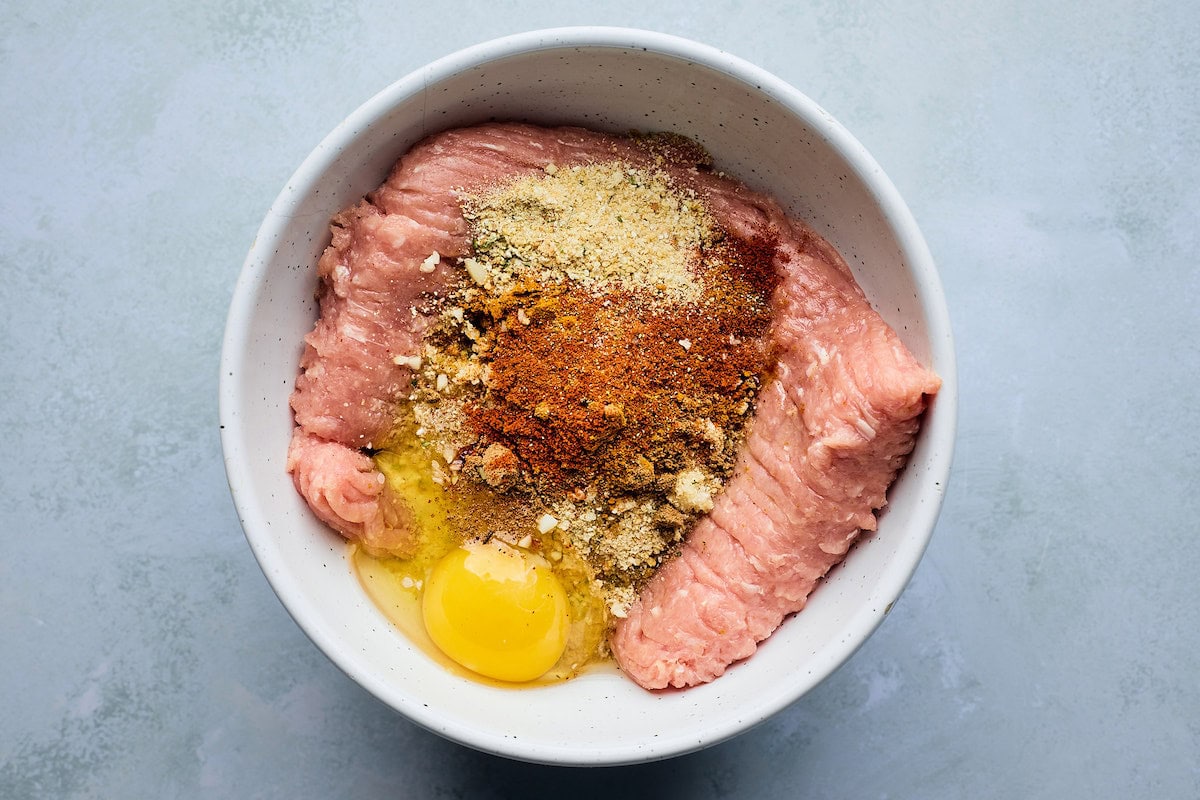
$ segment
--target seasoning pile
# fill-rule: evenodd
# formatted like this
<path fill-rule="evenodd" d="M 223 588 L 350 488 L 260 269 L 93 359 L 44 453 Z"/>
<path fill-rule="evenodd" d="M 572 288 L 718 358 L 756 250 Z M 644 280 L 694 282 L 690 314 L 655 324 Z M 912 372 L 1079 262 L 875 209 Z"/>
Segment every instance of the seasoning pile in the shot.
<path fill-rule="evenodd" d="M 540 553 L 583 574 L 614 617 L 622 617 L 658 564 L 669 558 L 697 517 L 707 513 L 731 472 L 752 418 L 755 398 L 769 365 L 770 296 L 775 286 L 773 241 L 742 242 L 716 226 L 699 198 L 657 171 L 612 162 L 556 168 L 460 198 L 472 235 L 472 255 L 462 260 L 461 282 L 414 312 L 436 315 L 420 356 L 404 360 L 414 371 L 410 427 L 428 461 L 433 481 L 444 489 L 458 516 L 490 537 Z M 433 252 L 422 269 L 435 270 L 441 257 Z"/>

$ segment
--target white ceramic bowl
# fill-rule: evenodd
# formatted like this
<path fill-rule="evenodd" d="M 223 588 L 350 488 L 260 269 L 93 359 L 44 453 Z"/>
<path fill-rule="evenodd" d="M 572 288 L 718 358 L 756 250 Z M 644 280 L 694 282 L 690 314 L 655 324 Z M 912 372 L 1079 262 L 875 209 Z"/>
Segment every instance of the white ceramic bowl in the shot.
<path fill-rule="evenodd" d="M 220 388 L 222 439 L 229 483 L 248 541 L 270 583 L 294 619 L 329 658 L 374 695 L 423 727 L 475 748 L 523 760 L 565 764 L 618 764 L 656 759 L 699 749 L 748 729 L 797 700 L 845 661 L 878 626 L 911 577 L 933 531 L 948 476 L 956 425 L 956 381 L 951 335 L 940 282 L 917 225 L 891 183 L 859 143 L 813 101 L 779 79 L 729 54 L 675 37 L 625 29 L 577 28 L 527 33 L 482 44 L 438 60 L 386 88 L 341 123 L 299 167 L 269 211 L 245 262 L 231 305 L 223 347 Z M 691 136 L 707 148 L 722 169 L 771 194 L 840 248 L 873 303 L 914 353 L 942 376 L 943 388 L 928 414 L 913 457 L 894 487 L 879 527 L 815 593 L 804 612 L 789 620 L 750 658 L 711 684 L 680 692 L 649 693 L 611 669 L 547 688 L 506 690 L 466 681 L 443 670 L 394 630 L 361 590 L 348 565 L 346 544 L 311 515 L 284 470 L 292 422 L 288 404 L 304 335 L 315 321 L 315 262 L 327 242 L 329 217 L 380 184 L 397 158 L 426 133 L 491 119 L 577 124 L 614 131 L 671 130 Z"/>

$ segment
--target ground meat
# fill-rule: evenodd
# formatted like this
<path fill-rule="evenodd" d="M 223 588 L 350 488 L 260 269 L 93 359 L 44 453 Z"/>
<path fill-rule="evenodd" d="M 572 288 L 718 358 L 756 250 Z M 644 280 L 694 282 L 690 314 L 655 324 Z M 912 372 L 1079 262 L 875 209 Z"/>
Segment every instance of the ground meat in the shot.
<path fill-rule="evenodd" d="M 308 337 L 292 402 L 297 428 L 287 463 L 297 487 L 323 522 L 378 552 L 407 553 L 412 543 L 411 517 L 389 502 L 382 477 L 362 450 L 385 445 L 420 364 L 422 339 L 433 318 L 427 299 L 450 285 L 455 260 L 469 255 L 469 233 L 457 195 L 548 168 L 615 160 L 666 171 L 677 184 L 697 193 L 723 230 L 742 242 L 774 241 L 773 266 L 780 280 L 772 298 L 772 343 L 778 358 L 773 378 L 762 386 L 750 435 L 738 452 L 732 480 L 715 497 L 702 480 L 673 484 L 680 504 L 712 509 L 691 531 L 679 555 L 660 569 L 615 631 L 611 646 L 620 665 L 637 683 L 650 688 L 690 685 L 715 678 L 734 662 L 750 655 L 787 615 L 803 607 L 811 590 L 863 530 L 873 530 L 889 485 L 911 450 L 926 396 L 937 391 L 938 378 L 918 364 L 868 303 L 840 258 L 825 242 L 787 218 L 775 203 L 718 174 L 683 149 L 665 161 L 642 141 L 570 128 L 546 129 L 514 124 L 491 124 L 438 134 L 420 143 L 397 164 L 383 187 L 333 220 L 332 241 L 319 262 L 321 317 Z M 508 454 L 494 451 L 477 465 L 488 482 L 506 484 L 514 474 Z M 654 481 L 654 471 L 631 460 L 619 475 L 632 488 Z M 660 530 L 677 533 L 683 514 L 667 510 L 652 520 Z M 601 408 L 601 419 L 619 428 L 630 409 Z M 716 431 L 696 430 L 714 452 L 725 446 Z M 539 420 L 551 413 L 540 405 L 533 414 Z"/>
<path fill-rule="evenodd" d="M 912 449 L 926 396 L 938 391 L 940 380 L 917 362 L 868 303 L 835 252 L 827 244 L 772 211 L 772 225 L 787 232 L 778 265 L 783 278 L 774 299 L 776 317 L 773 333 L 779 358 L 775 375 L 760 395 L 753 428 L 739 456 L 734 475 L 708 515 L 695 526 L 679 556 L 661 567 L 614 633 L 612 649 L 623 670 L 646 688 L 683 687 L 713 680 L 735 662 L 751 655 L 788 615 L 801 609 L 820 579 L 841 560 L 858 534 L 876 529 L 875 510 L 886 504 L 886 491 Z"/>

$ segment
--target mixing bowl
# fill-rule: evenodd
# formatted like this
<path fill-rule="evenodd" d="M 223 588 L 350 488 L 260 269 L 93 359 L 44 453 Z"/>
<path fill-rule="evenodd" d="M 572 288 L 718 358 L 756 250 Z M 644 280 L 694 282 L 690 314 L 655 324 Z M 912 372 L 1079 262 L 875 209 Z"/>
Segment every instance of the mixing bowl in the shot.
<path fill-rule="evenodd" d="M 533 32 L 492 41 L 449 55 L 395 82 L 351 114 L 300 165 L 266 215 L 235 288 L 224 339 L 220 387 L 222 438 L 229 485 L 248 541 L 274 591 L 311 640 L 350 677 L 407 718 L 441 735 L 481 750 L 530 761 L 574 765 L 633 763 L 694 751 L 743 732 L 796 701 L 846 661 L 883 620 L 909 580 L 931 537 L 946 485 L 955 433 L 956 385 L 951 333 L 939 278 L 916 223 L 891 183 L 861 145 L 823 109 L 790 85 L 743 60 L 701 44 L 657 33 L 613 28 L 573 28 Z M 711 152 L 719 168 L 770 194 L 840 249 L 871 301 L 916 356 L 942 376 L 944 386 L 928 411 L 913 455 L 893 487 L 879 525 L 819 587 L 803 612 L 790 619 L 751 657 L 711 684 L 680 691 L 646 692 L 612 668 L 599 668 L 566 683 L 537 688 L 500 688 L 466 680 L 443 669 L 395 630 L 365 595 L 349 565 L 347 543 L 313 517 L 284 470 L 293 422 L 288 405 L 304 337 L 315 321 L 316 260 L 328 241 L 329 217 L 380 184 L 397 158 L 423 136 L 444 129 L 492 119 L 580 125 L 611 131 L 674 131 L 692 137 Z"/>

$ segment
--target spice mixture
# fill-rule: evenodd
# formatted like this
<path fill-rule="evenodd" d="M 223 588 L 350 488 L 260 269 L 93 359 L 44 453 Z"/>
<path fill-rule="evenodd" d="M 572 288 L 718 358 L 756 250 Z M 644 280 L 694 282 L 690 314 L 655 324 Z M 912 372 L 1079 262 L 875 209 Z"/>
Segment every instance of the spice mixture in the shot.
<path fill-rule="evenodd" d="M 664 173 L 613 162 L 556 168 L 461 199 L 473 236 L 473 255 L 463 260 L 463 281 L 446 296 L 432 297 L 420 312 L 437 314 L 420 359 L 413 358 L 412 431 L 429 460 L 431 474 L 475 530 L 541 552 L 587 576 L 610 613 L 620 618 L 655 568 L 671 554 L 695 519 L 708 511 L 732 469 L 768 365 L 769 300 L 775 285 L 773 241 L 741 241 L 716 227 L 697 196 L 673 184 Z M 423 269 L 433 270 L 441 257 L 433 252 Z"/>

